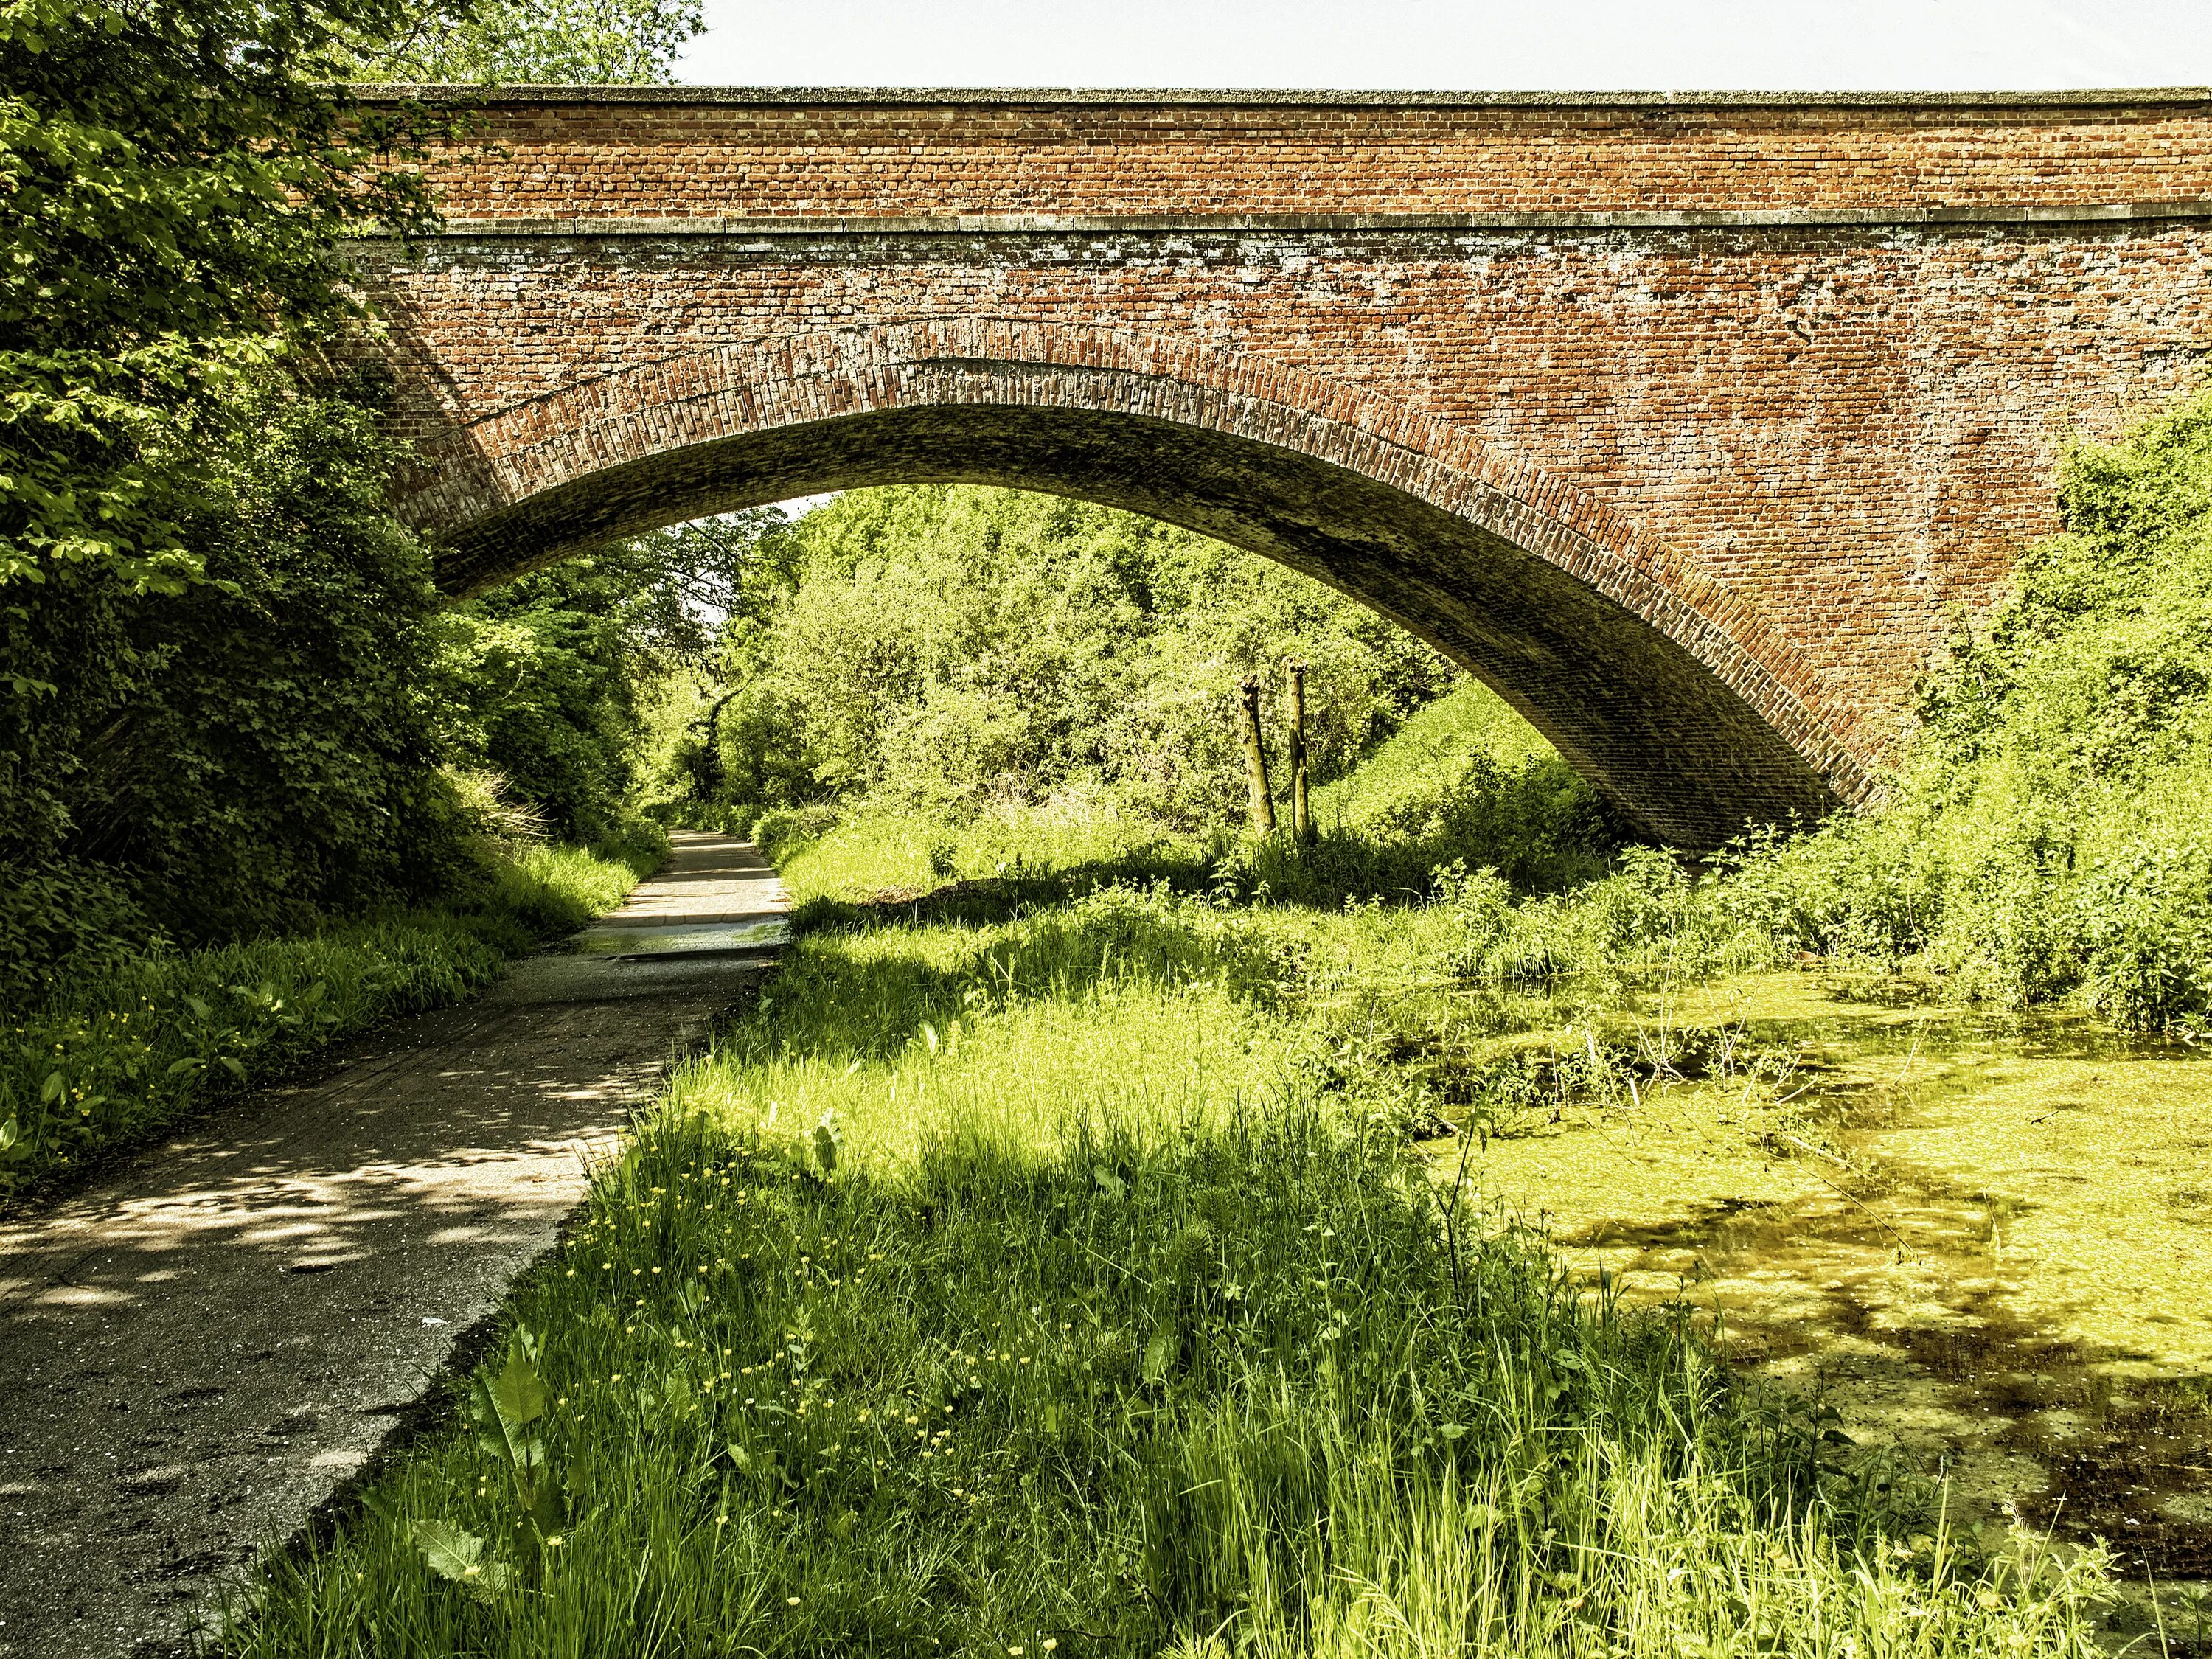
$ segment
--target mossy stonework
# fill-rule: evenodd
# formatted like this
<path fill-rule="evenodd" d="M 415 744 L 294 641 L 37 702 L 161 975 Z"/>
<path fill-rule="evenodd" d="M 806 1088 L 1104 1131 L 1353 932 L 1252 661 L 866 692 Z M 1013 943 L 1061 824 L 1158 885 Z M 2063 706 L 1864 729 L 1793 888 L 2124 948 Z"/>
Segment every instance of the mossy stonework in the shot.
<path fill-rule="evenodd" d="M 712 512 L 838 487 L 933 480 L 1004 483 L 1085 496 L 1180 522 L 1320 575 L 1413 629 L 1498 689 L 1649 834 L 1698 848 L 1757 821 L 1870 799 L 1899 737 L 1912 682 L 1951 628 L 1996 597 L 2022 544 L 2053 527 L 2050 465 L 2070 433 L 2102 437 L 2195 385 L 2212 312 L 2212 94 L 1699 98 L 521 88 L 488 102 L 477 138 L 434 163 L 448 225 L 428 243 L 366 247 L 419 458 L 403 489 L 411 517 L 440 540 L 445 586 L 465 592 L 611 538 Z"/>

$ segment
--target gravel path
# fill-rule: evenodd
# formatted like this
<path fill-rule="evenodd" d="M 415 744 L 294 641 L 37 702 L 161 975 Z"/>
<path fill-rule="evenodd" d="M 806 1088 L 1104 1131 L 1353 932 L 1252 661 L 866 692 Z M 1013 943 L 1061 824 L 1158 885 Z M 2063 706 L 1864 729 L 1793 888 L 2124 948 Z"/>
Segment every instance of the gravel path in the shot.
<path fill-rule="evenodd" d="M 49 1658 L 179 1652 L 215 1595 L 363 1468 L 447 1360 L 457 1338 L 495 1310 L 517 1273 L 547 1249 L 583 1193 L 585 1155 L 611 1146 L 675 1058 L 698 1044 L 782 938 L 781 884 L 750 846 L 717 836 L 679 832 L 670 866 L 566 951 L 528 958 L 479 999 L 380 1032 L 319 1085 L 258 1094 L 54 1210 L 0 1227 L 0 1655 Z"/>

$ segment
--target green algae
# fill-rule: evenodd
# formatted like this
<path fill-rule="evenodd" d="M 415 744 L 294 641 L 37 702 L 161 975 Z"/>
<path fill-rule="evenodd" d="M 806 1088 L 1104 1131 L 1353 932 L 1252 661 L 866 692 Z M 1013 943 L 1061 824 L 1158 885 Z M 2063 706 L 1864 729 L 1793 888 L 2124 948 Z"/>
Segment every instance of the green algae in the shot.
<path fill-rule="evenodd" d="M 1559 1027 L 1501 1040 L 1624 1054 L 1626 1085 L 1586 1089 L 1477 1126 L 1470 1143 L 1433 1142 L 1440 1168 L 1467 1154 L 1469 1176 L 1494 1205 L 1539 1224 L 1577 1267 L 1618 1280 L 1632 1300 L 1690 1302 L 1740 1366 L 1784 1388 L 1820 1395 L 1863 1443 L 1905 1449 L 1945 1470 L 1955 1506 L 1972 1519 L 2021 1519 L 2075 1538 L 2103 1537 L 2136 1569 L 2161 1577 L 2212 1578 L 2212 1059 L 2188 1043 L 2121 1034 L 2080 1015 L 2002 1013 L 1929 1003 L 1909 981 L 1796 972 L 1677 986 L 1609 987 L 1604 997 L 1555 999 Z"/>

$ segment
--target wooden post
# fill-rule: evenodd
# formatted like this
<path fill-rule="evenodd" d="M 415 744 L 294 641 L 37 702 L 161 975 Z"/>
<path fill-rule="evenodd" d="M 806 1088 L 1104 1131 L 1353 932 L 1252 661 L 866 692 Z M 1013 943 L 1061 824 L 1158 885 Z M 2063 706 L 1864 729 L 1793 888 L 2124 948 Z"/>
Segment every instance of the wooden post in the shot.
<path fill-rule="evenodd" d="M 1250 794 L 1249 817 L 1253 830 L 1262 836 L 1272 834 L 1275 828 L 1275 817 L 1261 728 L 1260 684 L 1256 677 L 1248 677 L 1242 682 L 1242 723 Z"/>
<path fill-rule="evenodd" d="M 1291 830 L 1294 842 L 1301 845 L 1308 844 L 1315 838 L 1310 805 L 1307 749 L 1305 741 L 1304 663 L 1290 664 L 1290 732 L 1289 750 Z"/>

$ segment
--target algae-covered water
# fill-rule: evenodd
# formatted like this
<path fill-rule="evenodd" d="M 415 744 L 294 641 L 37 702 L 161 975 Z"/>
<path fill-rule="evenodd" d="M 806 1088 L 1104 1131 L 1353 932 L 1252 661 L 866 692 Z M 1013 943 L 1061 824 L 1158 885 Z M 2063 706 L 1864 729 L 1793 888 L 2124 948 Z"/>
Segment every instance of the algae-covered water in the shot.
<path fill-rule="evenodd" d="M 2125 1038 L 2076 1017 L 2001 1017 L 1915 1000 L 1899 984 L 1789 973 L 1623 995 L 1593 1025 L 1615 1051 L 1637 1056 L 1617 1087 L 1565 1092 L 1496 1119 L 1486 1133 L 1432 1141 L 1440 1168 L 1460 1164 L 1491 1201 L 1544 1226 L 1577 1267 L 1617 1279 L 1633 1300 L 1688 1299 L 1741 1365 L 1785 1387 L 1822 1393 L 1862 1444 L 1906 1447 L 1947 1473 L 1951 1514 L 1961 1521 L 2020 1519 L 2071 1538 L 2105 1538 L 2131 1575 L 2212 1578 L 2212 1056 L 2179 1042 Z M 1570 1023 L 1543 1037 L 1564 1053 L 1577 1040 Z"/>

